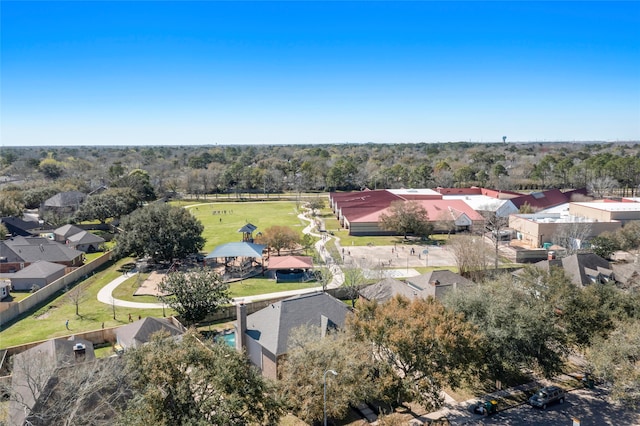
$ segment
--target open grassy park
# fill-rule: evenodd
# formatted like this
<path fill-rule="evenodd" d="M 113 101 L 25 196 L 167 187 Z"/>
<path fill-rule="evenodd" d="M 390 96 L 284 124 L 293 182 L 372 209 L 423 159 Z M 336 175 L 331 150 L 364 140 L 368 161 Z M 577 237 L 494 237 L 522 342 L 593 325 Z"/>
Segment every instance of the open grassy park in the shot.
<path fill-rule="evenodd" d="M 258 228 L 254 235 L 272 226 L 277 225 L 287 226 L 300 231 L 309 224 L 297 217 L 300 212 L 296 210 L 296 203 L 292 201 L 258 201 L 256 202 L 241 202 L 235 203 L 225 202 L 211 203 L 183 202 L 177 203 L 188 209 L 204 226 L 203 236 L 206 240 L 204 251 L 208 253 L 221 244 L 241 241 L 243 235 L 237 231 L 248 222 L 254 225 Z"/>
<path fill-rule="evenodd" d="M 102 303 L 97 300 L 97 291 L 122 274 L 120 267 L 133 259 L 123 259 L 108 264 L 91 276 L 76 285 L 83 289 L 83 296 L 79 306 L 79 316 L 75 316 L 75 305 L 65 293 L 58 294 L 47 304 L 23 315 L 9 324 L 5 325 L 0 333 L 0 347 L 5 347 L 92 330 L 122 325 L 128 323 L 129 314 L 136 318 L 140 316 L 162 316 L 162 309 L 137 309 L 116 307 Z M 309 222 L 299 220 L 295 202 L 283 201 L 267 202 L 188 204 L 187 208 L 203 223 L 206 242 L 204 253 L 209 252 L 219 245 L 230 242 L 241 241 L 242 235 L 236 231 L 248 222 L 258 226 L 257 232 L 274 225 L 285 225 L 301 231 Z M 230 284 L 230 297 L 243 297 L 251 295 L 315 286 L 315 283 L 306 283 L 276 284 L 275 281 L 264 278 L 254 278 Z M 157 302 L 157 298 L 150 296 L 132 296 L 145 274 L 135 275 L 116 288 L 113 294 L 115 298 L 139 302 Z M 170 315 L 175 312 L 166 307 L 165 314 Z M 20 293 L 20 298 L 28 297 L 28 293 Z M 64 325 L 69 320 L 69 331 Z"/>
<path fill-rule="evenodd" d="M 0 348 L 92 330 L 128 324 L 128 316 L 162 316 L 162 309 L 138 309 L 117 307 L 99 302 L 96 296 L 101 288 L 122 274 L 121 266 L 133 259 L 123 259 L 108 264 L 78 284 L 83 290 L 83 296 L 79 306 L 79 315 L 75 316 L 75 303 L 63 292 L 48 303 L 4 326 L 0 334 Z M 241 241 L 242 235 L 237 231 L 248 222 L 257 226 L 256 233 L 275 225 L 285 225 L 301 231 L 309 222 L 299 219 L 295 201 L 268 201 L 256 202 L 180 203 L 203 223 L 206 242 L 203 252 L 208 253 L 221 244 Z M 230 284 L 230 296 L 235 298 L 317 286 L 317 283 L 279 283 L 264 277 L 254 277 Z M 390 245 L 401 242 L 401 237 L 349 237 L 346 231 L 340 230 L 335 219 L 326 208 L 322 215 L 329 230 L 339 237 L 343 246 Z M 134 296 L 133 294 L 147 275 L 137 273 L 115 289 L 112 295 L 117 299 L 141 302 L 158 303 L 155 296 Z M 167 307 L 164 314 L 171 316 L 174 312 Z M 69 320 L 69 331 L 64 325 Z"/>

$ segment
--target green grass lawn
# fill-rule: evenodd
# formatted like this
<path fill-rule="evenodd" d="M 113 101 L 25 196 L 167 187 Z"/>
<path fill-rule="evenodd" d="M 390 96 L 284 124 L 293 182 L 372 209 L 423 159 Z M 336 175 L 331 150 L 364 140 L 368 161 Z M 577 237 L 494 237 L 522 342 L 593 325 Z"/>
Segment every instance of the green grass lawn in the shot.
<path fill-rule="evenodd" d="M 116 319 L 113 319 L 113 309 L 112 305 L 103 304 L 97 300 L 97 293 L 105 285 L 122 274 L 118 270 L 123 263 L 131 262 L 131 259 L 123 259 L 115 263 L 109 263 L 107 267 L 101 269 L 95 274 L 78 284 L 84 288 L 84 297 L 79 306 L 79 316 L 75 316 L 75 306 L 64 293 L 58 295 L 49 303 L 33 312 L 27 313 L 8 325 L 5 325 L 0 333 L 0 347 L 5 347 L 93 330 L 100 329 L 103 323 L 105 328 L 121 325 L 128 323 L 128 315 L 155 316 L 162 316 L 162 309 L 132 309 L 115 307 Z M 172 309 L 166 308 L 166 315 L 174 315 Z M 66 330 L 65 323 L 68 318 L 70 330 Z"/>
<path fill-rule="evenodd" d="M 267 278 L 253 278 L 245 280 L 232 283 L 231 284 L 229 289 L 231 298 L 239 297 L 243 297 L 276 292 L 294 290 L 306 288 L 317 287 L 321 285 L 316 281 L 305 283 L 276 283 L 275 280 Z"/>
<path fill-rule="evenodd" d="M 301 235 L 304 228 L 308 223 L 297 218 L 296 203 L 291 201 L 266 201 L 267 202 L 221 203 L 214 203 L 198 204 L 194 202 L 187 204 L 181 202 L 176 205 L 187 205 L 189 210 L 204 226 L 203 236 L 206 240 L 204 252 L 209 253 L 217 246 L 231 242 L 241 242 L 242 234 L 236 231 L 247 223 L 251 223 L 257 227 L 254 236 L 272 226 L 277 225 L 288 226 L 299 231 Z M 214 214 L 212 212 L 224 212 L 228 213 Z"/>

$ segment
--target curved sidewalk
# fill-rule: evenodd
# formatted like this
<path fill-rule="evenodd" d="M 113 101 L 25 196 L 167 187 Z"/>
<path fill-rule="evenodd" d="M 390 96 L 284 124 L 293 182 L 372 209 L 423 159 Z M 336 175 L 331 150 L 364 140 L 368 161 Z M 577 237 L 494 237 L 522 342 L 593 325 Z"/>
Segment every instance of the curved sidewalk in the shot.
<path fill-rule="evenodd" d="M 161 309 L 167 305 L 160 303 L 155 303 L 133 302 L 113 298 L 112 293 L 115 288 L 131 277 L 128 273 L 127 275 L 123 275 L 115 279 L 105 286 L 98 292 L 97 297 L 98 301 L 107 304 L 122 307 L 141 309 Z"/>
<path fill-rule="evenodd" d="M 118 299 L 113 298 L 112 294 L 115 288 L 131 277 L 128 273 L 115 279 L 101 289 L 97 295 L 97 300 L 105 304 L 121 307 L 139 309 L 161 309 L 168 306 L 162 303 L 140 302 L 135 302 Z M 344 276 L 341 269 L 333 260 L 330 254 L 324 248 L 325 240 L 322 235 L 317 234 L 310 232 L 313 228 L 313 220 L 308 218 L 304 214 L 300 214 L 298 218 L 311 222 L 308 226 L 303 229 L 303 233 L 312 235 L 321 239 L 314 246 L 323 259 L 328 264 L 333 277 L 327 288 L 336 288 L 341 286 L 344 280 Z M 232 299 L 232 303 L 243 302 L 248 302 L 276 298 L 281 298 L 320 291 L 322 291 L 322 287 L 313 287 L 310 288 L 263 294 Z"/>

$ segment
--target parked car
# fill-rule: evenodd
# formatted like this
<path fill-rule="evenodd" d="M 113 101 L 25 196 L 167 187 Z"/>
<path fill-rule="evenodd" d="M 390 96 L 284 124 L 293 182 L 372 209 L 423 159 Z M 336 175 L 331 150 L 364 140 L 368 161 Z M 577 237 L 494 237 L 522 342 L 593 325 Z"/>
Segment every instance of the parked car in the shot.
<path fill-rule="evenodd" d="M 565 399 L 565 391 L 561 388 L 557 386 L 548 386 L 542 388 L 537 392 L 529 398 L 529 404 L 535 407 L 546 409 L 548 405 L 558 402 L 563 403 Z"/>

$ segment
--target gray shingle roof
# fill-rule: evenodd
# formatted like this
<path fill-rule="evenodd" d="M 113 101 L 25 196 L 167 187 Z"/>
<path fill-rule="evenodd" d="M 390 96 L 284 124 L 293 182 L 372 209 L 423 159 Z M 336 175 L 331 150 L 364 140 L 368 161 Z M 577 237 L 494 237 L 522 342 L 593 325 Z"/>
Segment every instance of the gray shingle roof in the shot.
<path fill-rule="evenodd" d="M 91 341 L 75 337 L 68 339 L 57 339 L 49 340 L 14 356 L 12 379 L 12 388 L 19 396 L 21 401 L 31 408 L 40 396 L 40 389 L 44 389 L 50 378 L 56 374 L 56 369 L 80 362 L 90 361 L 96 359 Z M 12 400 L 9 407 L 9 418 L 12 424 L 18 424 L 22 425 L 27 414 L 24 405 Z M 84 355 L 81 359 L 76 359 L 73 347 L 79 343 L 85 346 Z"/>
<path fill-rule="evenodd" d="M 68 241 L 75 244 L 100 244 L 105 242 L 105 240 L 98 236 L 87 231 L 81 230 L 81 231 L 66 238 Z"/>
<path fill-rule="evenodd" d="M 23 237 L 19 236 L 6 240 L 0 242 L 13 252 L 20 260 L 29 263 L 34 263 L 41 260 L 57 263 L 62 262 L 69 262 L 79 257 L 83 256 L 83 252 L 67 247 L 66 245 L 40 237 Z M 5 256 L 5 250 L 0 247 L 0 256 Z"/>
<path fill-rule="evenodd" d="M 66 192 L 61 192 L 44 201 L 44 205 L 47 207 L 76 207 L 84 201 L 87 195 L 78 191 L 68 191 Z"/>
<path fill-rule="evenodd" d="M 38 261 L 31 264 L 25 268 L 13 274 L 13 278 L 45 278 L 50 276 L 60 271 L 65 269 L 65 266 L 59 264 L 46 261 Z"/>
<path fill-rule="evenodd" d="M 374 284 L 368 286 L 364 288 L 359 292 L 361 296 L 368 300 L 375 300 L 381 303 L 383 303 L 391 299 L 397 295 L 400 295 L 410 299 L 414 298 L 418 296 L 418 291 L 407 284 L 407 283 L 388 277 Z"/>
<path fill-rule="evenodd" d="M 452 289 L 475 285 L 474 282 L 465 278 L 460 275 L 448 270 L 434 270 L 416 277 L 411 277 L 407 279 L 407 282 L 420 289 L 420 297 L 426 297 L 431 296 L 437 299 L 442 297 L 444 294 Z"/>
<path fill-rule="evenodd" d="M 582 286 L 593 284 L 588 275 L 596 276 L 599 272 L 605 275 L 611 275 L 611 267 L 608 261 L 593 253 L 577 253 L 560 259 L 546 260 L 535 263 L 535 266 L 544 270 L 548 271 L 550 266 L 562 267 L 565 273 L 575 285 Z"/>
<path fill-rule="evenodd" d="M 247 317 L 247 335 L 256 341 L 267 350 L 277 356 L 288 352 L 288 339 L 293 329 L 305 325 L 317 327 L 322 327 L 324 318 L 329 320 L 330 325 L 340 328 L 344 326 L 346 317 L 350 310 L 344 303 L 325 293 L 320 292 L 300 295 L 274 303 L 263 309 Z"/>
<path fill-rule="evenodd" d="M 160 331 L 165 331 L 171 336 L 175 336 L 184 334 L 184 332 L 176 326 L 165 319 L 150 317 L 145 318 L 121 327 L 116 332 L 118 342 L 126 348 L 129 347 L 136 347 L 149 341 L 152 335 Z"/>
<path fill-rule="evenodd" d="M 57 235 L 64 237 L 64 239 L 66 239 L 71 236 L 83 231 L 82 229 L 76 226 L 69 224 L 61 226 L 54 231 L 54 234 Z"/>

